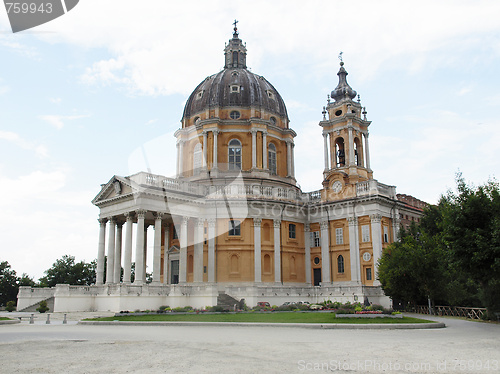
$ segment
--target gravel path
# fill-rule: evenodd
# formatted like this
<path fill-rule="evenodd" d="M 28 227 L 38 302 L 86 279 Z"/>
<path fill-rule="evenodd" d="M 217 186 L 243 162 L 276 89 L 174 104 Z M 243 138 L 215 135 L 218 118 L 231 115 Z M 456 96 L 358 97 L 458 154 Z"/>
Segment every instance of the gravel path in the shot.
<path fill-rule="evenodd" d="M 89 313 L 79 314 L 68 314 L 68 324 L 62 325 L 62 315 L 51 316 L 52 323 L 48 325 L 41 321 L 31 326 L 26 320 L 20 324 L 0 326 L 0 342 L 1 372 L 10 373 L 268 373 L 309 373 L 328 372 L 375 373 L 500 373 L 500 325 L 446 318 L 433 317 L 427 318 L 446 323 L 448 327 L 443 329 L 403 330 L 316 330 L 282 327 L 195 326 L 84 326 L 75 324 L 78 319 L 88 317 Z M 107 313 L 93 313 L 101 316 Z"/>

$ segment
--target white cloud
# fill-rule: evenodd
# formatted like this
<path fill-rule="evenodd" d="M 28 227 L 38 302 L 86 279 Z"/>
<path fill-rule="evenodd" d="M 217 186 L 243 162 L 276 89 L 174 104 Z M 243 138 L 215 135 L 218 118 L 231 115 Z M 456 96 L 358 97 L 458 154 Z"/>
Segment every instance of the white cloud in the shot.
<path fill-rule="evenodd" d="M 59 97 L 55 98 L 49 98 L 49 101 L 55 104 L 60 104 L 62 101 L 63 100 Z"/>
<path fill-rule="evenodd" d="M 28 141 L 22 138 L 19 134 L 12 132 L 4 131 L 0 131 L 0 139 L 8 141 L 24 149 L 29 150 L 33 150 L 38 158 L 44 158 L 48 156 L 48 152 L 47 148 L 43 145 Z"/>
<path fill-rule="evenodd" d="M 58 115 L 40 115 L 39 118 L 45 121 L 58 129 L 62 129 L 63 128 L 65 124 L 64 122 L 88 117 L 91 115 L 72 115 L 68 116 Z"/>

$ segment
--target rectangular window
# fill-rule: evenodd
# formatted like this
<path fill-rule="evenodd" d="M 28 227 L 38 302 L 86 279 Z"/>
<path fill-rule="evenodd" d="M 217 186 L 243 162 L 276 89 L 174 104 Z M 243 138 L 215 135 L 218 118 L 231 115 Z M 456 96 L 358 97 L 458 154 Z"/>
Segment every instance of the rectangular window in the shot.
<path fill-rule="evenodd" d="M 294 224 L 289 224 L 289 238 L 292 239 L 296 239 L 296 225 Z"/>
<path fill-rule="evenodd" d="M 229 236 L 240 236 L 240 221 L 236 220 L 230 220 L 229 223 Z"/>
<path fill-rule="evenodd" d="M 369 242 L 370 240 L 370 229 L 369 225 L 363 225 L 362 227 L 361 225 L 362 233 L 362 242 Z"/>
<path fill-rule="evenodd" d="M 343 228 L 336 228 L 336 244 L 338 245 L 343 244 Z"/>
<path fill-rule="evenodd" d="M 366 268 L 366 279 L 367 281 L 371 281 L 372 279 L 372 269 L 370 268 Z"/>
<path fill-rule="evenodd" d="M 173 238 L 174 240 L 179 238 L 178 237 L 177 229 L 174 225 L 173 230 Z"/>
<path fill-rule="evenodd" d="M 384 242 L 387 243 L 389 242 L 389 237 L 388 228 L 387 226 L 383 226 L 383 232 Z"/>
<path fill-rule="evenodd" d="M 319 247 L 320 245 L 320 235 L 319 231 L 313 231 L 315 232 L 310 232 L 310 245 L 313 247 Z"/>

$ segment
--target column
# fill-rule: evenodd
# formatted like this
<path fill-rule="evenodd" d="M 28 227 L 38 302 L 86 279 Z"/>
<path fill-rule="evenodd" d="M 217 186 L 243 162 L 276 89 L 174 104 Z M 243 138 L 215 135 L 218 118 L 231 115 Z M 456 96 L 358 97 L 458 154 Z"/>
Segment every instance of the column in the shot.
<path fill-rule="evenodd" d="M 202 165 L 205 169 L 207 166 L 207 131 L 203 131 L 203 156 Z"/>
<path fill-rule="evenodd" d="M 286 141 L 287 147 L 287 176 L 291 176 L 292 175 L 291 168 L 291 142 L 288 138 Z"/>
<path fill-rule="evenodd" d="M 165 227 L 164 234 L 165 237 L 164 242 L 164 249 L 163 256 L 164 260 L 163 273 L 163 283 L 168 285 L 169 281 L 169 260 L 168 255 L 170 240 L 169 242 L 170 236 L 170 224 L 167 223 L 167 226 Z"/>
<path fill-rule="evenodd" d="M 262 262 L 261 249 L 261 218 L 253 218 L 254 234 L 254 282 L 262 282 L 262 273 L 261 266 Z"/>
<path fill-rule="evenodd" d="M 329 240 L 329 234 L 328 230 L 329 222 L 327 221 L 320 221 L 321 237 L 321 244 L 322 266 L 322 285 L 327 285 L 331 282 L 330 269 L 330 265 Z"/>
<path fill-rule="evenodd" d="M 328 142 L 328 135 L 327 133 L 323 133 L 324 143 L 324 155 L 325 169 L 323 170 L 328 171 L 329 169 L 329 161 Z M 332 168 L 334 167 L 332 164 Z"/>
<path fill-rule="evenodd" d="M 219 130 L 213 130 L 213 162 L 212 169 L 218 170 L 218 138 Z"/>
<path fill-rule="evenodd" d="M 275 282 L 277 283 L 281 282 L 281 239 L 280 234 L 281 236 L 281 220 L 275 219 L 273 220 L 274 232 L 274 268 Z"/>
<path fill-rule="evenodd" d="M 179 143 L 179 160 L 178 158 L 179 164 L 179 176 L 182 176 L 184 172 L 184 165 L 183 148 L 184 142 L 183 140 L 179 140 L 178 145 Z"/>
<path fill-rule="evenodd" d="M 117 222 L 116 227 L 115 251 L 114 260 L 114 278 L 113 282 L 116 283 L 120 283 L 121 273 L 121 265 L 122 237 L 122 230 L 123 222 Z"/>
<path fill-rule="evenodd" d="M 359 248 L 358 221 L 357 217 L 348 217 L 349 229 L 349 241 L 350 253 L 351 275 L 351 281 L 359 283 L 361 282 L 360 273 L 360 263 Z"/>
<path fill-rule="evenodd" d="M 145 233 L 144 231 L 145 223 L 144 223 L 146 211 L 142 210 L 136 211 L 137 216 L 136 239 L 136 251 L 135 272 L 135 276 L 134 283 L 139 285 L 143 284 L 144 272 L 144 240 Z"/>
<path fill-rule="evenodd" d="M 144 230 L 144 243 L 143 262 L 143 274 L 142 281 L 145 285 L 146 281 L 147 263 L 148 241 L 148 233 L 149 223 L 148 225 L 145 221 Z"/>
<path fill-rule="evenodd" d="M 195 223 L 194 234 L 194 247 L 193 270 L 193 282 L 203 282 L 203 244 L 204 218 L 198 218 Z"/>
<path fill-rule="evenodd" d="M 109 218 L 110 224 L 108 234 L 108 242 L 106 272 L 106 283 L 114 283 L 114 259 L 115 243 L 115 239 L 116 221 L 114 217 Z"/>
<path fill-rule="evenodd" d="M 208 283 L 215 283 L 215 249 L 216 227 L 216 219 L 212 218 L 208 220 Z"/>
<path fill-rule="evenodd" d="M 294 156 L 294 149 L 295 145 L 292 141 L 291 148 L 291 175 L 294 179 L 295 175 Z"/>
<path fill-rule="evenodd" d="M 177 151 L 177 155 L 176 170 L 176 176 L 178 177 L 180 174 L 180 144 L 178 140 L 176 144 Z"/>
<path fill-rule="evenodd" d="M 257 131 L 256 129 L 252 129 L 251 131 L 252 137 L 252 169 L 256 169 L 257 165 L 257 150 L 256 137 Z"/>
<path fill-rule="evenodd" d="M 187 246 L 188 242 L 187 237 L 187 229 L 189 217 L 182 217 L 182 221 L 180 231 L 180 235 L 179 239 L 180 245 L 179 268 L 179 283 L 186 283 L 187 279 Z"/>
<path fill-rule="evenodd" d="M 132 254 L 132 240 L 133 218 L 133 212 L 128 212 L 124 214 L 126 218 L 125 239 L 124 264 L 123 263 L 124 268 L 123 283 L 127 283 L 127 284 L 131 282 L 131 276 Z"/>
<path fill-rule="evenodd" d="M 365 167 L 370 170 L 371 169 L 370 164 L 369 146 L 368 136 L 369 134 L 367 131 L 365 135 L 364 133 L 365 143 L 365 159 L 366 159 L 365 163 Z"/>
<path fill-rule="evenodd" d="M 98 250 L 97 262 L 96 277 L 96 285 L 100 285 L 104 283 L 104 273 L 105 251 L 105 237 L 107 218 L 98 219 L 100 227 L 99 233 Z"/>
<path fill-rule="evenodd" d="M 337 167 L 336 156 L 336 148 L 334 142 L 334 137 L 333 133 L 329 133 L 330 153 L 330 164 L 332 169 Z M 344 147 L 346 147 L 345 142 L 344 143 Z"/>
<path fill-rule="evenodd" d="M 154 241 L 153 264 L 153 277 L 152 282 L 159 285 L 161 278 L 161 244 L 162 222 L 162 213 L 158 211 L 155 215 L 154 236 Z"/>
<path fill-rule="evenodd" d="M 263 131 L 262 133 L 263 139 L 262 160 L 263 164 L 263 168 L 265 171 L 268 167 L 267 163 L 268 161 L 267 141 L 267 131 Z"/>
<path fill-rule="evenodd" d="M 310 226 L 307 222 L 304 226 L 305 256 L 305 272 L 306 282 L 307 284 L 311 284 L 311 265 L 310 244 Z"/>
<path fill-rule="evenodd" d="M 349 159 L 347 163 L 346 164 L 350 166 L 355 165 L 354 149 L 353 130 L 352 125 L 348 127 L 348 137 L 349 141 L 348 145 L 349 149 Z"/>
<path fill-rule="evenodd" d="M 378 214 L 370 215 L 371 221 L 372 238 L 373 260 L 373 285 L 380 285 L 380 283 L 377 278 L 378 278 L 378 261 L 382 254 L 382 241 L 381 220 L 382 216 Z"/>

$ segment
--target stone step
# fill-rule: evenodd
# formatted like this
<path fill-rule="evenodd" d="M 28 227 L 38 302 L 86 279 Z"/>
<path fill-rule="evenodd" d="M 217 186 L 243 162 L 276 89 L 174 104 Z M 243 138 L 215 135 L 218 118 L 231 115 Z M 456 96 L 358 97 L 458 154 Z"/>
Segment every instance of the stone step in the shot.
<path fill-rule="evenodd" d="M 40 301 L 37 302 L 27 307 L 22 309 L 23 310 L 17 310 L 20 312 L 37 312 L 37 310 L 36 310 L 39 306 Z M 47 302 L 47 307 L 50 309 L 46 312 L 54 312 L 54 296 L 53 296 L 43 300 Z"/>

